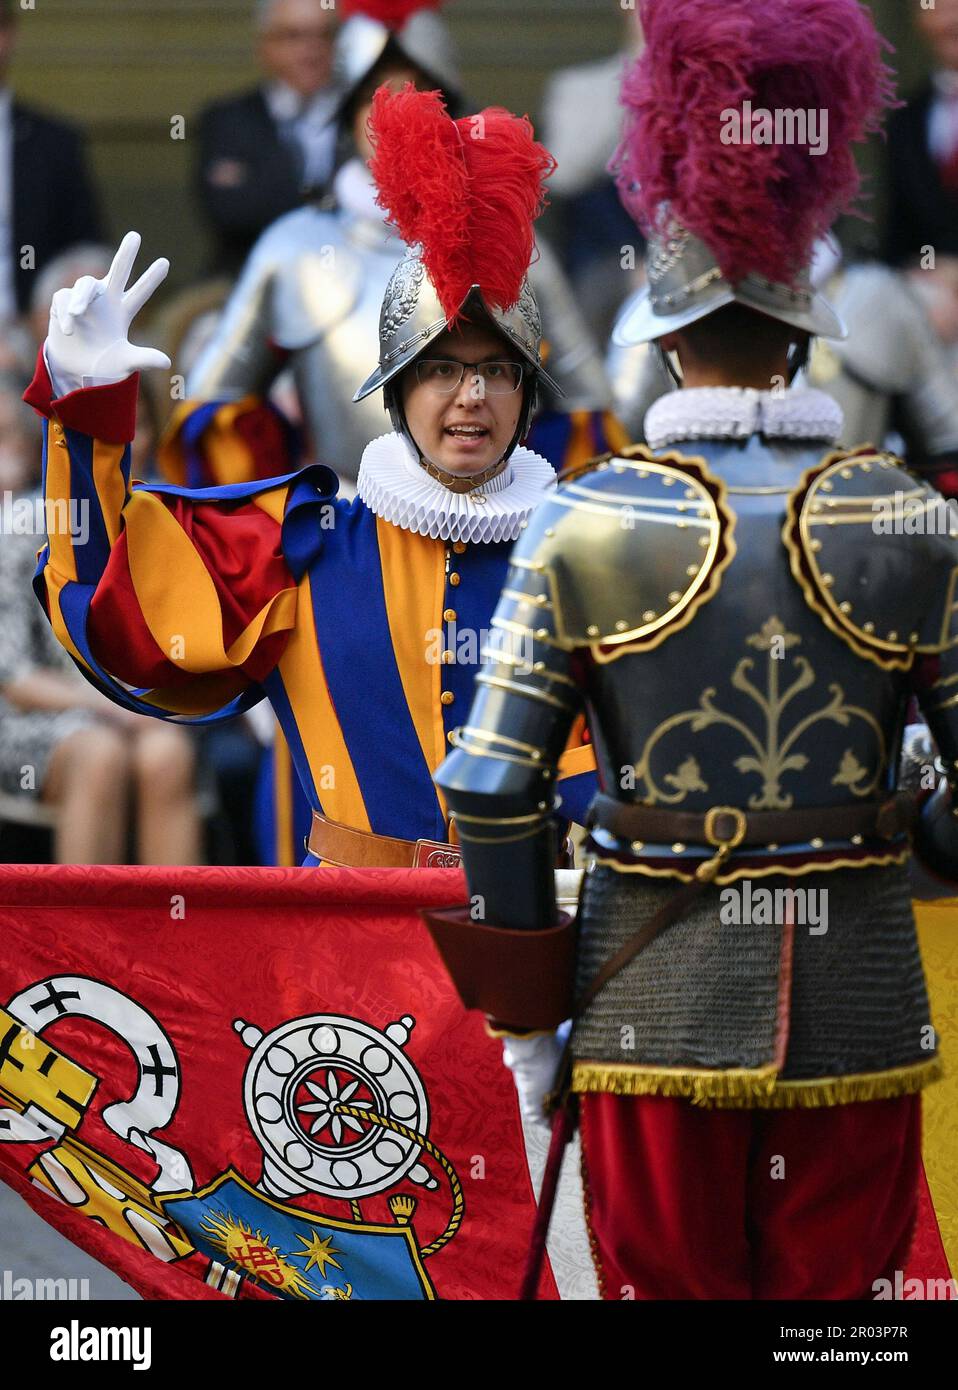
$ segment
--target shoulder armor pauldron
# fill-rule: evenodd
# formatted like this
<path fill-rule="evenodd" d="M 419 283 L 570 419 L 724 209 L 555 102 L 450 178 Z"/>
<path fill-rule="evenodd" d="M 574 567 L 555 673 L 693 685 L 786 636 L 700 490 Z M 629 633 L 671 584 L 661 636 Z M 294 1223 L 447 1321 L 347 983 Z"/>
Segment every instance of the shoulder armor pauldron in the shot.
<path fill-rule="evenodd" d="M 704 460 L 671 453 L 655 456 L 639 445 L 600 458 L 562 476 L 558 489 L 536 512 L 512 556 L 512 565 L 539 573 L 549 587 L 557 641 L 566 648 L 589 647 L 598 661 L 608 662 L 628 651 L 652 649 L 691 621 L 699 607 L 717 593 L 721 576 L 733 557 L 735 516 L 725 501 L 725 484 L 709 472 Z"/>
<path fill-rule="evenodd" d="M 936 491 L 910 474 L 896 457 L 868 448 L 849 453 L 833 454 L 808 472 L 790 499 L 783 536 L 794 575 L 811 609 L 858 654 L 888 670 L 909 670 L 917 654 L 938 654 L 958 644 L 958 509 Z"/>

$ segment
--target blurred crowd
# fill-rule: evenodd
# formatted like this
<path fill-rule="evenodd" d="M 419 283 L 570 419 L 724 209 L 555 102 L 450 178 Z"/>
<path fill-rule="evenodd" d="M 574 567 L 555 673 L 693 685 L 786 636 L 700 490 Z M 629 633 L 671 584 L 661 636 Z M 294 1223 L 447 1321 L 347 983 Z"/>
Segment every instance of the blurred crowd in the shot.
<path fill-rule="evenodd" d="M 39 430 L 21 396 L 44 338 L 53 294 L 83 275 L 104 275 L 113 255 L 79 130 L 19 103 L 14 95 L 18 4 L 0 0 L 0 583 L 0 859 L 92 863 L 274 862 L 278 855 L 261 811 L 270 801 L 272 727 L 266 717 L 199 732 L 125 713 L 86 684 L 53 636 L 30 589 L 37 551 L 44 542 L 13 503 L 36 497 L 40 484 Z M 451 105 L 474 111 L 486 104 L 483 92 L 462 93 L 448 31 L 431 10 L 425 48 L 342 46 L 339 11 L 321 0 L 261 0 L 251 8 L 251 38 L 262 75 L 256 85 L 199 112 L 194 158 L 194 193 L 209 229 L 212 255 L 204 280 L 168 298 L 149 328 L 149 340 L 167 351 L 190 399 L 217 394 L 217 355 L 236 320 L 230 295 L 269 255 L 282 257 L 300 209 L 379 221 L 365 174 L 365 116 L 380 81 L 442 87 Z M 843 249 L 841 233 L 820 248 L 814 275 L 850 328 L 846 342 L 814 346 L 807 379 L 836 397 L 846 411 L 845 443 L 890 446 L 952 496 L 958 485 L 958 0 L 938 0 L 933 9 L 914 5 L 915 40 L 927 51 L 928 80 L 894 114 L 880 152 L 887 206 L 866 256 Z M 633 12 L 626 10 L 620 52 L 552 74 L 542 100 L 536 131 L 558 160 L 542 255 L 559 282 L 552 300 L 574 305 L 575 342 L 559 346 L 588 367 L 582 409 L 613 410 L 631 438 L 641 441 L 645 410 L 673 385 L 655 351 L 611 347 L 611 327 L 624 302 L 642 285 L 642 238 L 621 205 L 607 167 L 618 140 L 618 73 L 641 43 Z M 303 432 L 303 462 L 314 456 L 349 475 L 357 458 L 338 457 L 336 434 L 321 415 L 347 405 L 348 397 L 323 407 L 309 397 L 304 365 L 275 352 L 254 381 Z M 143 384 L 133 477 L 170 476 L 160 446 L 173 407 L 168 380 Z M 379 253 L 392 266 L 403 252 L 380 228 Z M 374 363 L 355 361 L 355 386 Z"/>

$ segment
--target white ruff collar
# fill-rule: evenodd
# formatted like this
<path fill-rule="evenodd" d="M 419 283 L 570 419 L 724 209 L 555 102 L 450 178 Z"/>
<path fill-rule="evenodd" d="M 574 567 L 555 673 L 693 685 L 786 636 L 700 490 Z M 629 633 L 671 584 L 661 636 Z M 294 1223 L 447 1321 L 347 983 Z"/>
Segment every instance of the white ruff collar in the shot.
<path fill-rule="evenodd" d="M 755 432 L 768 437 L 836 441 L 843 427 L 843 413 L 840 406 L 825 393 L 814 389 L 792 389 L 782 392 L 734 387 L 702 387 L 675 391 L 657 400 L 645 416 L 645 437 L 650 448 L 657 449 L 674 442 L 698 439 L 746 439 Z"/>
<path fill-rule="evenodd" d="M 555 471 L 546 459 L 523 446 L 516 449 L 502 473 L 476 490 L 486 501 L 478 502 L 471 493 L 454 494 L 423 470 L 405 437 L 392 432 L 371 441 L 364 450 L 357 482 L 358 496 L 374 514 L 406 530 L 441 540 L 483 542 L 513 541 L 518 538 L 524 522 L 556 482 Z"/>

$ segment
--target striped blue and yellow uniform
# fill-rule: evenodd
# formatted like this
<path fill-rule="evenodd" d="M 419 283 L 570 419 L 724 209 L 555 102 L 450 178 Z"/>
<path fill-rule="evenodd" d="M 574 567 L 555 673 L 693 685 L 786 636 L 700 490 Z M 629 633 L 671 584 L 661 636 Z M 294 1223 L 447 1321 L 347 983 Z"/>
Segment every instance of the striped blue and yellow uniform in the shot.
<path fill-rule="evenodd" d="M 72 500 L 90 519 L 85 540 L 54 524 L 37 570 L 36 588 L 58 636 L 90 679 L 120 704 L 161 717 L 206 721 L 232 716 L 266 696 L 276 712 L 310 807 L 352 828 L 404 839 L 448 840 L 447 812 L 431 779 L 454 729 L 467 715 L 481 648 L 505 575 L 511 543 L 454 544 L 423 537 L 378 518 L 361 502 L 338 499 L 335 475 L 319 464 L 278 478 L 190 491 L 175 485 L 130 486 L 128 444 L 136 380 L 73 394 L 56 403 L 42 367 L 26 398 L 47 416 L 44 449 L 45 493 L 50 517 Z M 594 790 L 592 749 L 575 740 L 560 770 L 558 793 L 566 817 L 580 820 Z"/>

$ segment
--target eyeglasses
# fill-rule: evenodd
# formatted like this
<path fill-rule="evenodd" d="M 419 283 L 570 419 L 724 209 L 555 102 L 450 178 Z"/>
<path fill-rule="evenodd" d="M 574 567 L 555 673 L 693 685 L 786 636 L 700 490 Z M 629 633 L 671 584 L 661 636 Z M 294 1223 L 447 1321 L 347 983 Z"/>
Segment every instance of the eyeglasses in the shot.
<path fill-rule="evenodd" d="M 435 393 L 445 395 L 454 393 L 460 386 L 467 371 L 472 372 L 481 383 L 481 393 L 493 395 L 508 395 L 517 391 L 522 384 L 524 369 L 521 364 L 509 361 L 470 363 L 449 359 L 420 359 L 416 365 L 418 382 Z"/>

